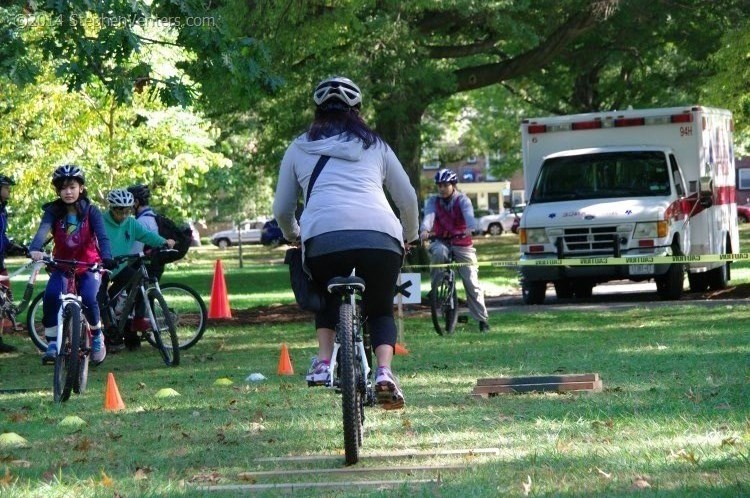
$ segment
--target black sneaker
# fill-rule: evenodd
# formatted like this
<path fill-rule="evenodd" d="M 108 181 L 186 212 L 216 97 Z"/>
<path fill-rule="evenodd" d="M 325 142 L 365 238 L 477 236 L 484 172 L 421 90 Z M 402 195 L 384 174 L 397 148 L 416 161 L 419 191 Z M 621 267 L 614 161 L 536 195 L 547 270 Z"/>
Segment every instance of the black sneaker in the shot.
<path fill-rule="evenodd" d="M 480 333 L 486 333 L 490 331 L 491 329 L 489 324 L 485 321 L 481 321 L 480 323 L 479 321 L 479 329 Z"/>
<path fill-rule="evenodd" d="M 4 343 L 1 337 L 0 338 L 0 353 L 11 353 L 17 351 L 17 347 Z"/>

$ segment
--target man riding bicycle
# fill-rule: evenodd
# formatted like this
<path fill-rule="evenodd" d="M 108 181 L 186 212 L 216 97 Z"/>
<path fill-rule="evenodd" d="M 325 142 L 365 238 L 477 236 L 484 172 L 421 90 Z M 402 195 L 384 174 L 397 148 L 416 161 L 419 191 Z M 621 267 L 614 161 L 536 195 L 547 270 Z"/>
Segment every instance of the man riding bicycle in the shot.
<path fill-rule="evenodd" d="M 438 194 L 427 198 L 420 234 L 423 241 L 432 234 L 434 238 L 429 248 L 432 264 L 444 264 L 450 262 L 451 252 L 456 262 L 460 265 L 457 270 L 461 278 L 466 294 L 470 313 L 479 323 L 479 332 L 488 332 L 490 328 L 488 321 L 488 314 L 484 300 L 484 292 L 479 283 L 476 253 L 471 236 L 476 225 L 471 200 L 456 189 L 457 179 L 456 173 L 449 169 L 440 169 L 435 176 L 435 182 L 438 188 Z M 431 277 L 434 284 L 441 276 L 441 269 L 432 269 Z"/>

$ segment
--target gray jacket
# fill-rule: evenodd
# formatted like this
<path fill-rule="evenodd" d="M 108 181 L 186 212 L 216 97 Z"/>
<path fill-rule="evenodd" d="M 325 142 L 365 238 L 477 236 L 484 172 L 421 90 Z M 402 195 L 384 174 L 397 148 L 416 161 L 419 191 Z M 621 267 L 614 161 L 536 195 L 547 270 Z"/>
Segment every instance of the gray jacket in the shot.
<path fill-rule="evenodd" d="M 341 230 L 371 230 L 386 233 L 400 242 L 417 240 L 418 235 L 418 215 L 417 196 L 404 169 L 390 147 L 384 143 L 378 143 L 365 150 L 358 139 L 349 139 L 343 134 L 316 141 L 308 141 L 304 133 L 288 147 L 282 161 L 273 206 L 273 211 L 286 240 L 294 240 L 301 236 L 303 242 L 310 238 L 324 233 Z M 300 221 L 302 229 L 294 217 L 298 198 L 305 195 L 312 172 L 321 154 L 332 156 L 317 179 Z M 401 216 L 400 222 L 389 205 L 383 186 L 387 189 Z"/>

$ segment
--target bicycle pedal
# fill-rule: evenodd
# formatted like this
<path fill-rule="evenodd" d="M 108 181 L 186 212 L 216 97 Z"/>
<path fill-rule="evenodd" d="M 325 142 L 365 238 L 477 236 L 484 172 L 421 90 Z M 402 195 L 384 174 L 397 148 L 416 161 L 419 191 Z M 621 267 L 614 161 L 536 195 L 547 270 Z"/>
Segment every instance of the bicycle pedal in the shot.
<path fill-rule="evenodd" d="M 458 323 L 465 324 L 469 323 L 469 317 L 465 315 L 459 315 L 458 320 L 457 318 Z"/>

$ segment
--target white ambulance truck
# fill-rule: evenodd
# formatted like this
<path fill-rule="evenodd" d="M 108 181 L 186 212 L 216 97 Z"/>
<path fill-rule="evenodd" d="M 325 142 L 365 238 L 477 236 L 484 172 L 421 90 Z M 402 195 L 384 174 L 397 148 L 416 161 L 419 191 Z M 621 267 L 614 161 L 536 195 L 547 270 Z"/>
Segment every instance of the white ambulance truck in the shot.
<path fill-rule="evenodd" d="M 542 304 L 548 284 L 552 284 L 558 297 L 589 297 L 595 285 L 612 280 L 655 281 L 658 295 L 663 299 L 674 300 L 681 297 L 685 270 L 692 291 L 725 288 L 730 277 L 729 261 L 689 263 L 691 256 L 740 252 L 734 187 L 735 181 L 732 114 L 727 110 L 694 106 L 592 113 L 524 120 L 521 127 L 525 187 L 528 203 L 519 226 L 521 260 L 528 262 L 520 267 L 524 303 Z M 558 265 L 554 259 L 608 257 L 633 258 L 631 264 L 590 266 Z M 652 264 L 653 256 L 685 256 L 683 262 Z"/>

